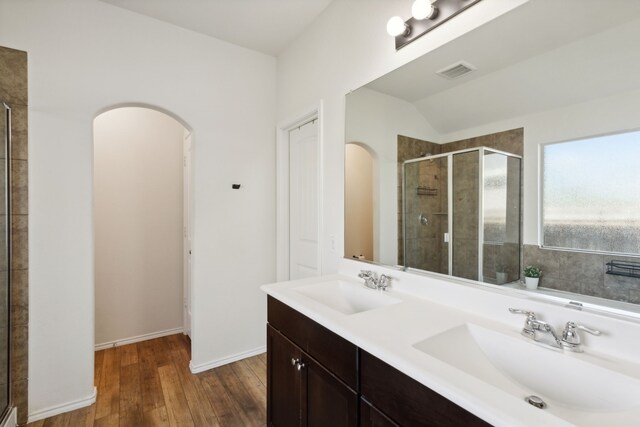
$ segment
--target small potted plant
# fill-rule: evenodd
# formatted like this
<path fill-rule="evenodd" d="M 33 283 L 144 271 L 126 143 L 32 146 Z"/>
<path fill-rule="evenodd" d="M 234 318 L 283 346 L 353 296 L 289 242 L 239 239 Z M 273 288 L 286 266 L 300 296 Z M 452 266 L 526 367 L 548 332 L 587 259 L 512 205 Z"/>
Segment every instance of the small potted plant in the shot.
<path fill-rule="evenodd" d="M 525 267 L 524 272 L 525 280 L 525 284 L 527 289 L 537 289 L 539 282 L 542 272 L 538 267 L 531 265 Z"/>

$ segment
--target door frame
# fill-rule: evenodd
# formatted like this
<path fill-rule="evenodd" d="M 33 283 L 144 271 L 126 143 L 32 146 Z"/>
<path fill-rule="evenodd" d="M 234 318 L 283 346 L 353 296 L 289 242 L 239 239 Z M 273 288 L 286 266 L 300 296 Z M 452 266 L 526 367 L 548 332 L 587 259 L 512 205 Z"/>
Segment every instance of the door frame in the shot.
<path fill-rule="evenodd" d="M 190 339 L 192 335 L 192 319 L 193 315 L 192 310 L 192 262 L 191 253 L 193 238 L 193 165 L 193 132 L 189 129 L 185 128 L 183 140 L 183 305 L 183 334 L 188 335 Z"/>
<path fill-rule="evenodd" d="M 318 263 L 320 274 L 323 274 L 323 258 L 322 254 L 324 245 L 323 230 L 323 202 L 324 198 L 323 191 L 324 148 L 322 127 L 323 121 L 323 103 L 321 99 L 317 104 L 302 111 L 277 125 L 276 160 L 276 275 L 277 281 L 287 281 L 290 277 L 289 265 L 290 261 L 290 229 L 289 212 L 290 206 L 289 183 L 289 132 L 294 129 L 314 119 L 318 122 L 318 223 Z"/>

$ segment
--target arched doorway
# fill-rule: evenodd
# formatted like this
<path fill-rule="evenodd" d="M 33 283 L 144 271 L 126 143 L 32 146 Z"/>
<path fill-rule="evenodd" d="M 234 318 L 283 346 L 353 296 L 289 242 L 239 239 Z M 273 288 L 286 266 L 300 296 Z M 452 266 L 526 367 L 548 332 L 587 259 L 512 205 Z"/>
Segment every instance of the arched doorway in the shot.
<path fill-rule="evenodd" d="M 190 319 L 185 319 L 185 312 L 190 309 L 190 292 L 184 287 L 190 281 L 188 257 L 190 237 L 189 217 L 190 195 L 190 130 L 176 118 L 155 108 L 131 106 L 108 109 L 94 119 L 94 220 L 95 264 L 95 349 L 105 348 L 181 332 L 189 333 Z"/>
<path fill-rule="evenodd" d="M 347 143 L 345 149 L 345 257 L 369 260 L 377 260 L 377 222 L 374 206 L 377 202 L 377 167 L 375 155 L 369 147 L 361 143 Z"/>

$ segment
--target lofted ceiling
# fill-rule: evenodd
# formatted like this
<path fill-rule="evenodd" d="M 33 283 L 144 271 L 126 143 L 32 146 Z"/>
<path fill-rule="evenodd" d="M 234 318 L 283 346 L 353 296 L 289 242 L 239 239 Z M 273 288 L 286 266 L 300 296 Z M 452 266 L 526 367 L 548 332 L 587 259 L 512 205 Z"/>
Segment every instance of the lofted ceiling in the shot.
<path fill-rule="evenodd" d="M 445 134 L 485 124 L 556 108 L 640 88 L 640 52 L 636 47 L 640 34 L 640 1 L 618 0 L 601 1 L 597 0 L 535 0 L 527 3 L 446 45 L 368 84 L 368 88 L 412 103 L 438 133 Z M 462 60 L 476 66 L 477 70 L 455 80 L 448 80 L 436 75 L 437 71 Z"/>
<path fill-rule="evenodd" d="M 104 2 L 169 23 L 241 46 L 275 56 L 279 53 L 314 21 L 332 0 L 163 0 L 99 0 Z"/>

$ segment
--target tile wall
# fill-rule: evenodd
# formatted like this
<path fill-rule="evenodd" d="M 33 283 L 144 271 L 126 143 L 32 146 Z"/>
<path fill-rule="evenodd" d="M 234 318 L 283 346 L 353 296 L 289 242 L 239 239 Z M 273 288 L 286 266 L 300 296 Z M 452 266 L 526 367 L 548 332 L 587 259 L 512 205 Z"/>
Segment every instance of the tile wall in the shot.
<path fill-rule="evenodd" d="M 11 107 L 12 115 L 11 191 L 11 208 L 12 256 L 10 268 L 12 277 L 10 301 L 12 353 L 11 392 L 13 404 L 18 409 L 18 424 L 25 424 L 27 419 L 28 353 L 28 159 L 27 155 L 28 117 L 27 53 L 0 46 L 0 98 Z"/>
<path fill-rule="evenodd" d="M 524 245 L 524 265 L 535 265 L 542 269 L 543 273 L 538 286 L 564 291 L 625 302 L 640 304 L 640 278 L 629 277 L 606 274 L 607 268 L 606 264 L 612 260 L 616 260 L 640 262 L 640 258 L 557 250 L 541 248 L 536 245 Z"/>

